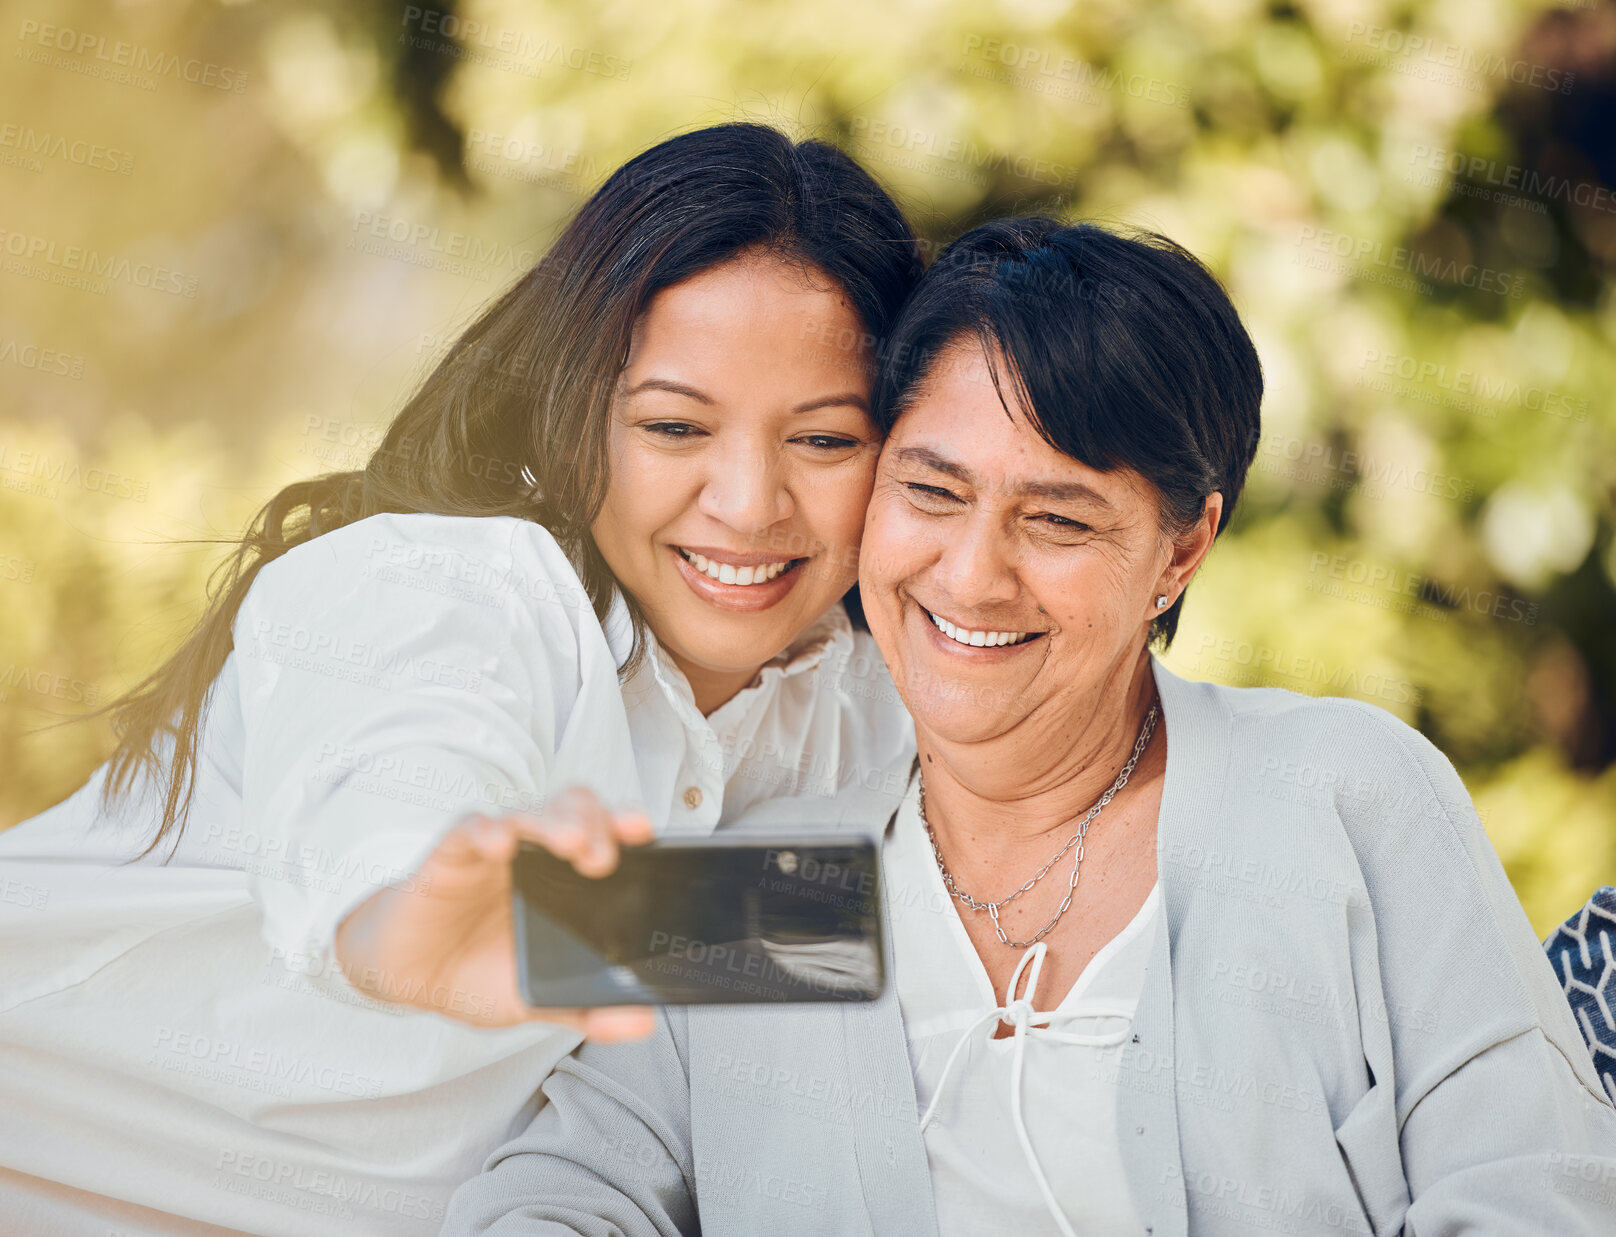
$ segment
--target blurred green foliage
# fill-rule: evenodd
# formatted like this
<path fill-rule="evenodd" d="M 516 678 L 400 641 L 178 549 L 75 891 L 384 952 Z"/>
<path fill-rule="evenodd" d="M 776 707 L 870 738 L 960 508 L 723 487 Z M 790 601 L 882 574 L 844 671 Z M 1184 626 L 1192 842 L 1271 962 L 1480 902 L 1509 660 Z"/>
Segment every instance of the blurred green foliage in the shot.
<path fill-rule="evenodd" d="M 994 215 L 1038 209 L 1165 231 L 1224 277 L 1258 342 L 1267 378 L 1264 439 L 1235 524 L 1193 589 L 1169 664 L 1191 676 L 1358 696 L 1416 723 L 1458 763 L 1539 933 L 1616 875 L 1616 407 L 1616 205 L 1616 9 L 1609 3 L 1178 0 L 912 0 L 888 6 L 707 0 L 666 3 L 151 4 L 122 7 L 4 4 L 0 139 L 0 825 L 25 817 L 71 792 L 110 747 L 105 724 L 48 725 L 107 699 L 149 670 L 195 616 L 219 545 L 283 482 L 360 463 L 406 392 L 480 306 L 520 273 L 612 166 L 673 131 L 726 119 L 756 118 L 841 143 L 893 189 L 934 244 Z"/>

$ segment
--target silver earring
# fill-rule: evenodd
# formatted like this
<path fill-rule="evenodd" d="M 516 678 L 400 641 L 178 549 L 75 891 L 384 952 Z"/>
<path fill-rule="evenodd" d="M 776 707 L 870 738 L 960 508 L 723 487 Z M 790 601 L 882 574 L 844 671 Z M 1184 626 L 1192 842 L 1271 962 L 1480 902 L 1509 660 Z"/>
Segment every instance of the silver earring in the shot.
<path fill-rule="evenodd" d="M 1168 604 L 1168 596 L 1164 594 L 1158 595 L 1155 601 L 1155 605 L 1158 610 L 1165 608 Z"/>

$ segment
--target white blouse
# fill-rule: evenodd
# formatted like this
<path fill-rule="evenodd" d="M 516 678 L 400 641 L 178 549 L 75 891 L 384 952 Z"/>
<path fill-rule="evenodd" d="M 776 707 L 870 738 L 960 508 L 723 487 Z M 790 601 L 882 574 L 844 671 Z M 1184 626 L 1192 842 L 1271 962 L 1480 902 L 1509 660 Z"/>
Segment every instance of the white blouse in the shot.
<path fill-rule="evenodd" d="M 621 597 L 602 626 L 570 564 L 548 532 L 527 520 L 413 515 L 373 516 L 296 548 L 260 572 L 245 601 L 206 716 L 190 820 L 169 862 L 138 856 L 157 820 L 152 788 L 143 784 L 109 816 L 98 809 L 104 769 L 64 803 L 0 834 L 0 881 L 29 895 L 0 899 L 0 1208 L 16 1231 L 74 1234 L 203 1232 L 206 1226 L 303 1236 L 437 1233 L 450 1192 L 534 1115 L 537 1087 L 578 1036 L 542 1023 L 492 1031 L 372 1002 L 347 984 L 331 954 L 336 925 L 378 887 L 404 882 L 459 816 L 541 804 L 550 791 L 584 784 L 612 803 L 645 807 L 661 834 L 710 834 L 781 795 L 888 789 L 844 807 L 843 823 L 878 835 L 902 792 L 913 755 L 913 729 L 871 640 L 837 606 L 711 718 L 701 716 L 685 678 L 655 646 L 625 684 L 618 681 L 632 638 Z M 478 1001 L 475 992 L 431 992 L 441 1008 Z"/>
<path fill-rule="evenodd" d="M 1026 950 L 1006 993 L 997 995 L 940 876 L 918 808 L 918 778 L 900 809 L 883 852 L 884 882 L 892 927 L 895 980 L 915 1084 L 941 1237 L 978 1237 L 986 1233 L 1049 1234 L 1141 1232 L 1141 1227 L 1125 1178 L 1117 1130 L 1116 1048 L 1129 1037 L 1160 905 L 1159 886 L 1153 887 L 1134 919 L 1093 957 L 1065 997 L 1051 1011 L 1036 990 L 1046 948 L 1043 941 Z M 1011 1037 L 991 1038 L 1001 1020 L 1015 1027 Z"/>

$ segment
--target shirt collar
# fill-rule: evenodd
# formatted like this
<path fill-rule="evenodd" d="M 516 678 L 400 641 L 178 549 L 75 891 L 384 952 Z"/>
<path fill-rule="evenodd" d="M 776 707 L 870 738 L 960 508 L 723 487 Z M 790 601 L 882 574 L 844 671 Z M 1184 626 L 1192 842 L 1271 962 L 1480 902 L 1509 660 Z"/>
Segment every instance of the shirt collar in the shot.
<path fill-rule="evenodd" d="M 762 681 L 767 681 L 771 676 L 790 677 L 815 669 L 827 659 L 846 661 L 851 657 L 854 647 L 853 628 L 846 609 L 839 603 L 832 606 L 803 632 L 788 648 L 760 668 Z"/>
<path fill-rule="evenodd" d="M 609 650 L 619 672 L 626 663 L 633 648 L 634 636 L 632 620 L 622 591 L 614 587 L 607 614 L 602 624 Z"/>
<path fill-rule="evenodd" d="M 782 652 L 763 665 L 751 683 L 721 709 L 727 713 L 735 702 L 747 699 L 747 712 L 755 693 L 762 693 L 782 680 L 816 669 L 829 658 L 833 666 L 850 661 L 854 648 L 853 625 L 844 607 L 838 602 L 814 621 Z M 699 717 L 687 679 L 648 629 L 645 634 L 645 658 L 648 668 L 663 691 L 676 702 L 682 715 L 688 711 Z M 609 648 L 620 671 L 633 648 L 633 626 L 622 590 L 615 589 L 603 626 Z"/>

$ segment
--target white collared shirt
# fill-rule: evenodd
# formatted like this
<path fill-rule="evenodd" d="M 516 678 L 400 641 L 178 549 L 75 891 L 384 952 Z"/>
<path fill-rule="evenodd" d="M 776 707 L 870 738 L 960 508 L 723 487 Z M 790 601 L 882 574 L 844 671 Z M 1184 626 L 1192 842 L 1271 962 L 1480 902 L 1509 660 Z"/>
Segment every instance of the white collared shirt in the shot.
<path fill-rule="evenodd" d="M 541 1023 L 493 1031 L 373 1003 L 350 987 L 330 955 L 336 925 L 375 889 L 403 881 L 465 812 L 538 807 L 553 790 L 587 785 L 612 804 L 643 806 L 661 834 L 711 834 L 773 797 L 834 790 L 838 783 L 902 789 L 913 754 L 913 729 L 871 639 L 835 607 L 733 699 L 704 719 L 683 676 L 654 644 L 626 683 L 618 680 L 633 639 L 620 596 L 603 626 L 551 534 L 528 520 L 417 515 L 376 515 L 298 547 L 262 570 L 235 621 L 235 648 L 217 679 L 204 724 L 191 817 L 169 863 L 137 857 L 157 823 L 153 788 L 143 782 L 108 815 L 98 808 L 103 769 L 63 804 L 0 834 L 0 874 L 31 894 L 0 904 L 0 1205 L 23 1232 L 191 1232 L 173 1217 L 262 1234 L 436 1234 L 449 1193 L 534 1114 L 536 1088 L 578 1037 Z M 477 1001 L 476 993 L 430 993 L 441 1007 Z M 887 821 L 875 797 L 864 831 L 878 835 Z"/>
<path fill-rule="evenodd" d="M 1053 1007 L 1036 992 L 1043 942 L 1028 950 L 1007 994 L 996 993 L 942 879 L 918 810 L 918 778 L 897 815 L 883 854 L 885 892 L 890 909 L 895 980 L 915 1084 L 941 1237 L 976 1237 L 984 1233 L 1060 1234 L 1037 1177 L 1043 1175 L 1054 1203 L 1075 1233 L 1131 1233 L 1143 1231 L 1123 1173 L 1123 1152 L 1116 1132 L 1117 1090 L 1114 1047 L 1127 1037 L 1143 983 L 1161 895 L 1154 886 L 1133 920 L 1095 954 L 1064 998 Z M 1013 1036 L 994 1040 L 1000 1010 L 1013 1024 L 1018 1000 L 1029 1003 Z M 1065 880 L 1070 869 L 1063 864 L 1049 878 Z"/>

